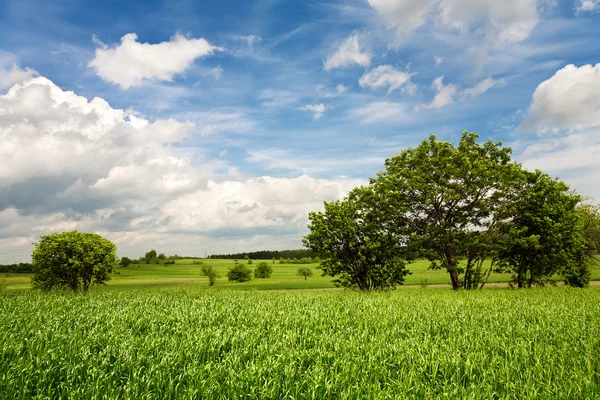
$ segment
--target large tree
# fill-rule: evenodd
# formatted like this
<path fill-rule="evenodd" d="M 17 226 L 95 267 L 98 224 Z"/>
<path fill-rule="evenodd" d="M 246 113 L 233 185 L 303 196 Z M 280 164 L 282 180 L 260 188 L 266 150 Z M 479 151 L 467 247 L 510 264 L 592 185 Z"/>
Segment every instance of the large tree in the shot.
<path fill-rule="evenodd" d="M 402 283 L 407 272 L 404 261 L 400 259 L 401 245 L 394 234 L 382 225 L 376 207 L 376 193 L 368 187 L 361 187 L 353 190 L 344 200 L 325 203 L 324 212 L 311 212 L 309 216 L 310 222 L 309 227 L 310 233 L 303 238 L 304 245 L 318 254 L 322 260 L 319 267 L 325 275 L 336 277 L 335 283 L 341 286 L 366 291 L 392 288 Z"/>
<path fill-rule="evenodd" d="M 514 195 L 513 185 L 517 184 L 521 170 L 519 165 L 511 161 L 511 150 L 491 141 L 479 144 L 477 134 L 464 131 L 457 147 L 449 142 L 439 141 L 432 135 L 417 147 L 405 150 L 385 162 L 385 171 L 380 172 L 371 182 L 380 200 L 378 208 L 388 227 L 404 242 L 405 250 L 413 257 L 425 257 L 431 260 L 431 268 L 443 268 L 449 273 L 453 289 L 463 286 L 468 288 L 477 287 L 485 276 L 489 276 L 492 267 L 482 273 L 484 261 L 495 253 L 496 249 L 491 237 L 495 236 L 498 223 L 504 216 L 506 205 Z M 461 263 L 461 259 L 467 259 L 466 266 Z M 465 273 L 464 280 L 460 279 L 460 273 Z"/>
<path fill-rule="evenodd" d="M 110 279 L 110 273 L 114 264 L 118 261 L 116 255 L 116 246 L 110 241 L 94 233 L 86 233 L 76 231 L 57 233 L 42 236 L 39 242 L 34 243 L 35 247 L 32 256 L 34 271 L 32 282 L 32 287 L 47 290 L 57 287 L 69 288 L 75 292 L 82 290 L 86 293 L 91 283 L 101 284 Z"/>

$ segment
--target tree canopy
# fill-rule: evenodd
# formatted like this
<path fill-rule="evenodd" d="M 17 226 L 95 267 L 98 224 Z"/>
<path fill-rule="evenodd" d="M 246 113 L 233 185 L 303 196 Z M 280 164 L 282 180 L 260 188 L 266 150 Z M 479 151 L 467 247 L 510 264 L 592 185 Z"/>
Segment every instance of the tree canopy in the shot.
<path fill-rule="evenodd" d="M 110 241 L 94 233 L 86 233 L 75 231 L 56 233 L 48 235 L 42 235 L 40 241 L 35 243 L 32 258 L 34 273 L 32 280 L 33 287 L 45 290 L 56 288 L 68 288 L 76 292 L 81 290 L 85 293 L 91 284 L 102 284 L 110 279 L 110 273 L 114 264 L 118 261 L 116 255 L 116 246 Z"/>
<path fill-rule="evenodd" d="M 588 250 L 600 241 L 590 233 L 584 242 L 576 207 L 582 198 L 570 192 L 566 184 L 539 171 L 529 172 L 511 159 L 511 149 L 491 140 L 480 144 L 478 134 L 463 131 L 459 145 L 437 140 L 434 134 L 415 148 L 410 148 L 386 160 L 385 169 L 372 178 L 368 186 L 355 189 L 343 200 L 325 203 L 324 212 L 309 213 L 309 233 L 304 239 L 304 244 L 324 259 L 320 266 L 326 275 L 337 276 L 340 284 L 367 290 L 392 287 L 406 274 L 403 262 L 419 258 L 428 258 L 432 269 L 442 268 L 448 271 L 453 289 L 483 288 L 493 269 L 503 269 L 512 272 L 519 287 L 528 286 L 557 272 L 565 274 L 582 253 L 586 242 Z"/>

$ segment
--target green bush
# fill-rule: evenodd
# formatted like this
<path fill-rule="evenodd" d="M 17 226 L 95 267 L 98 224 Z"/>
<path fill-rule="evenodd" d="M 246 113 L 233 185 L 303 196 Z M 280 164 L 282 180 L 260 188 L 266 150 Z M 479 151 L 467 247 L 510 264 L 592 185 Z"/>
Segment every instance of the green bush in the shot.
<path fill-rule="evenodd" d="M 271 275 L 273 271 L 272 267 L 267 262 L 261 261 L 258 265 L 254 271 L 254 277 L 257 278 L 270 278 Z"/>
<path fill-rule="evenodd" d="M 252 280 L 252 270 L 242 264 L 237 264 L 228 270 L 227 276 L 229 281 L 238 282 L 244 282 Z"/>

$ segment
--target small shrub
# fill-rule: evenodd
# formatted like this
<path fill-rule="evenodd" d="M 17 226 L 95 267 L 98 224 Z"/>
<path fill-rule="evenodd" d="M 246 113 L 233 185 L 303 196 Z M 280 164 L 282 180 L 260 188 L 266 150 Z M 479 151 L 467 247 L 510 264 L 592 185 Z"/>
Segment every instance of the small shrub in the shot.
<path fill-rule="evenodd" d="M 258 263 L 258 265 L 254 271 L 254 277 L 257 278 L 270 278 L 271 275 L 273 270 L 271 266 L 266 262 L 263 261 Z"/>
<path fill-rule="evenodd" d="M 228 270 L 227 276 L 229 281 L 238 282 L 244 282 L 252 280 L 252 270 L 242 264 L 237 264 Z"/>
<path fill-rule="evenodd" d="M 250 258 L 247 263 L 248 265 L 252 265 L 253 263 L 253 262 Z"/>

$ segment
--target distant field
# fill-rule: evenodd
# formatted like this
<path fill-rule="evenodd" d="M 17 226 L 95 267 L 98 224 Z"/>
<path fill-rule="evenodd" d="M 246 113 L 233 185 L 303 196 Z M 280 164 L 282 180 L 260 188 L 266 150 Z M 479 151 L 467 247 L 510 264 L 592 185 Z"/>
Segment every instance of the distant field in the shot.
<path fill-rule="evenodd" d="M 143 285 L 195 284 L 206 286 L 208 290 L 234 289 L 308 289 L 335 288 L 331 277 L 321 277 L 321 270 L 317 269 L 317 264 L 279 264 L 279 262 L 272 264 L 272 260 L 264 260 L 273 266 L 273 275 L 268 279 L 254 279 L 250 282 L 240 283 L 232 283 L 227 281 L 226 274 L 228 269 L 234 265 L 234 260 L 191 259 L 189 260 L 177 260 L 176 264 L 163 266 L 154 264 L 133 264 L 126 268 L 121 267 L 117 268 L 117 274 L 112 274 L 107 286 L 129 287 Z M 419 260 L 407 266 L 412 274 L 406 277 L 405 285 L 438 284 L 450 284 L 448 273 L 442 270 L 428 270 L 429 262 L 425 260 Z M 1 274 L 0 279 L 4 281 L 8 289 L 25 289 L 30 287 L 30 274 Z M 221 275 L 214 287 L 208 288 L 208 279 L 200 275 L 200 270 L 203 265 L 213 265 Z M 302 277 L 296 275 L 298 267 L 307 265 L 312 268 L 314 275 L 306 280 Z M 488 282 L 508 282 L 511 274 L 502 274 L 492 273 Z M 593 269 L 593 280 L 600 280 L 600 268 Z M 253 264 L 248 267 L 254 268 L 259 261 L 253 259 Z"/>
<path fill-rule="evenodd" d="M 342 291 L 208 291 L 197 285 L 120 289 L 114 286 L 82 296 L 56 292 L 47 294 L 30 291 L 5 291 L 0 296 L 0 397 L 7 399 L 230 399 L 234 398 L 307 399 L 467 398 L 472 399 L 597 399 L 600 389 L 600 287 L 582 290 L 563 287 L 536 288 L 529 290 L 498 289 L 479 292 L 455 292 L 439 288 L 403 290 L 370 294 Z"/>

